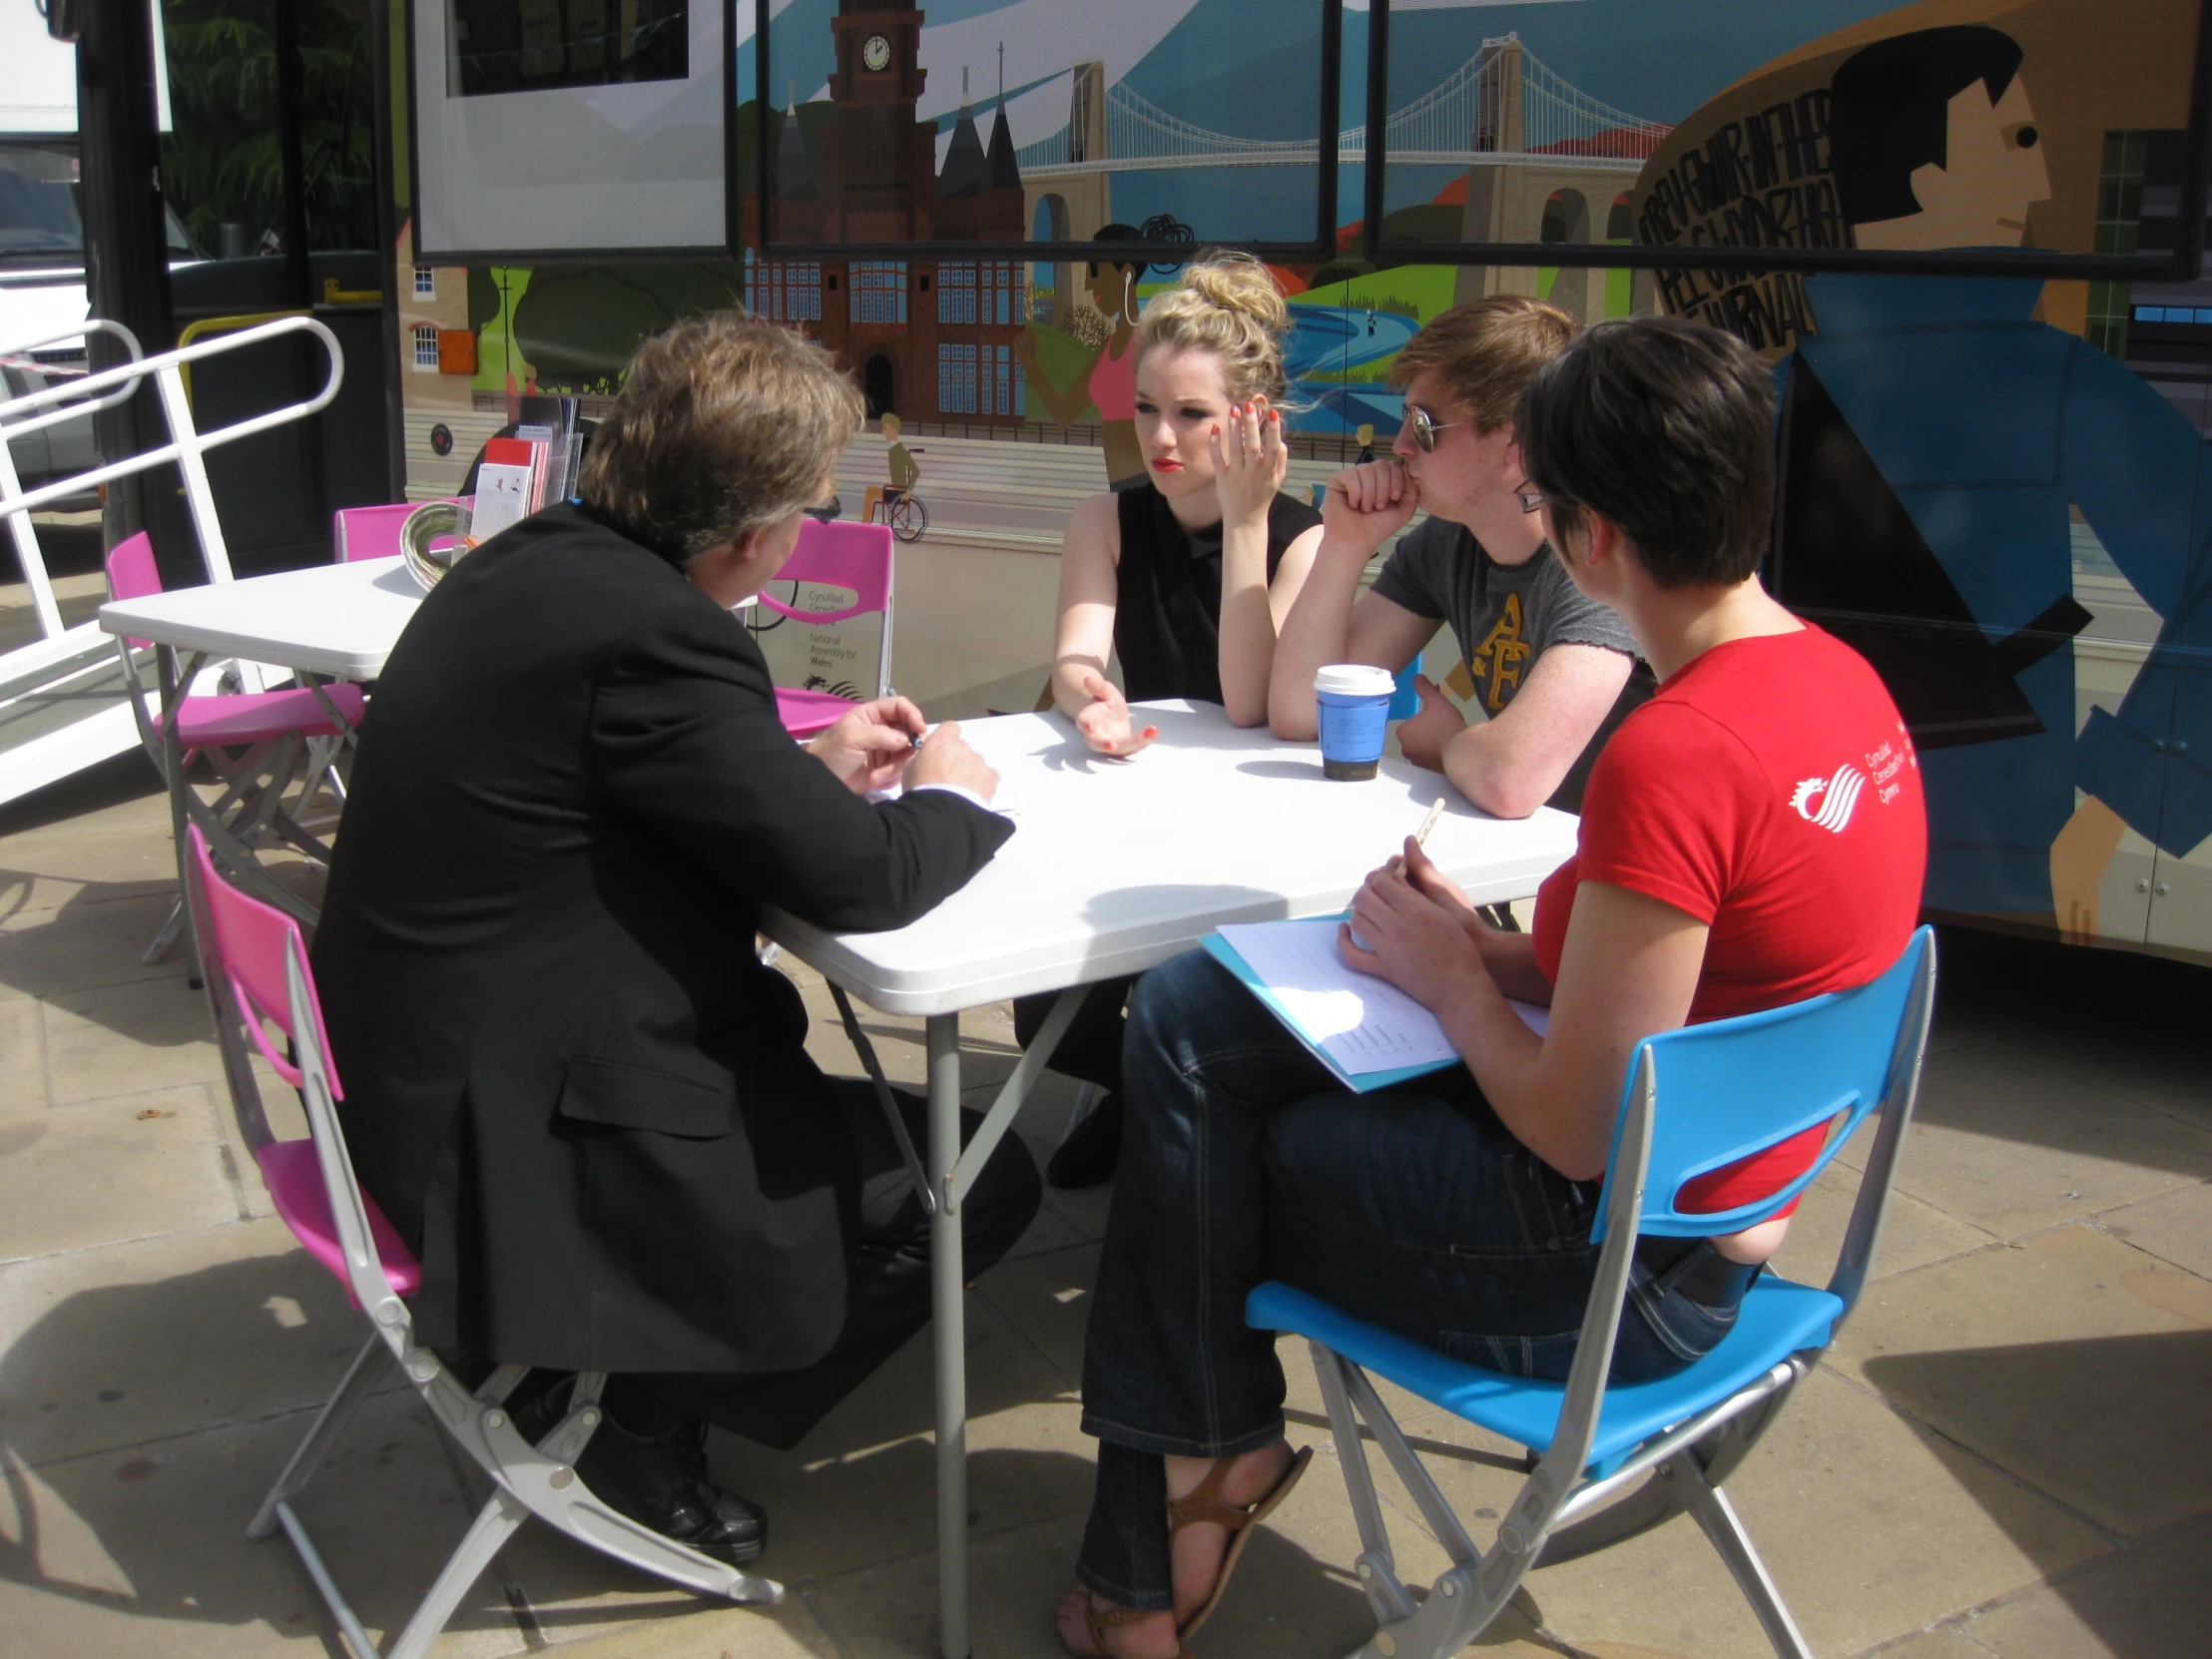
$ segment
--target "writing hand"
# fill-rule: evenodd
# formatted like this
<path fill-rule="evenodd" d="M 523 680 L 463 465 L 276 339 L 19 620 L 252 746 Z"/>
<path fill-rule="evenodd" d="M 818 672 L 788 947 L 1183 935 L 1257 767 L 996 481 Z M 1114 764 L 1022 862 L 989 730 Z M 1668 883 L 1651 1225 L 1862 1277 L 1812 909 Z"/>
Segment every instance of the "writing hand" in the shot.
<path fill-rule="evenodd" d="M 1428 770 L 1440 772 L 1444 770 L 1443 752 L 1450 742 L 1466 729 L 1466 722 L 1440 688 L 1420 674 L 1414 682 L 1421 702 L 1418 712 L 1400 724 L 1397 733 L 1401 752 L 1404 758 Z"/>
<path fill-rule="evenodd" d="M 887 788 L 896 781 L 926 723 L 917 707 L 905 697 L 893 696 L 859 704 L 804 746 L 854 793 L 863 795 Z"/>
<path fill-rule="evenodd" d="M 987 803 L 994 797 L 999 775 L 963 740 L 956 722 L 946 721 L 929 734 L 926 744 L 905 769 L 905 787 L 910 791 L 929 784 L 951 785 L 971 790 Z"/>
<path fill-rule="evenodd" d="M 1077 726 L 1092 751 L 1123 759 L 1130 758 L 1151 744 L 1159 735 L 1156 727 L 1148 725 L 1139 730 L 1133 729 L 1127 703 L 1121 692 L 1101 675 L 1092 674 L 1085 677 L 1082 688 L 1094 700 L 1074 718 Z"/>
<path fill-rule="evenodd" d="M 1488 976 L 1480 954 L 1456 912 L 1412 885 L 1397 858 L 1372 873 L 1354 899 L 1352 924 L 1339 927 L 1339 953 L 1351 967 L 1384 979 L 1433 1010 Z M 1408 840 L 1408 857 L 1420 855 Z"/>

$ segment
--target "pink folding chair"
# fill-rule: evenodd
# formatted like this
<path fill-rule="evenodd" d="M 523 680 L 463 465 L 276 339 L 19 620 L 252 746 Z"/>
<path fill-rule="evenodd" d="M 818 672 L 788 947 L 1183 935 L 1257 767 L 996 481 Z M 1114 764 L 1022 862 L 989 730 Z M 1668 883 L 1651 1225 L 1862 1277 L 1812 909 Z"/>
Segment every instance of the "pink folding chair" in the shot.
<path fill-rule="evenodd" d="M 358 1308 L 314 1136 L 294 1141 L 276 1140 L 260 1107 L 259 1087 L 239 1038 L 242 1034 L 287 1085 L 302 1088 L 302 1072 L 276 1039 L 296 1047 L 296 1024 L 308 1021 L 332 1098 L 342 1098 L 311 977 L 306 983 L 303 1010 L 293 1009 L 286 981 L 286 953 L 301 935 L 293 917 L 239 890 L 217 870 L 206 838 L 197 825 L 187 827 L 188 892 L 192 896 L 206 979 L 242 1132 L 280 1218 L 311 1255 L 347 1285 L 348 1296 Z M 420 1269 L 394 1229 L 365 1194 L 361 1201 L 383 1272 L 393 1292 L 406 1297 L 420 1287 Z"/>
<path fill-rule="evenodd" d="M 399 535 L 401 527 L 419 503 L 402 502 L 397 504 L 363 506 L 337 509 L 332 515 L 333 563 L 350 563 L 396 557 L 400 554 Z"/>
<path fill-rule="evenodd" d="M 776 1603 L 783 1587 L 674 1543 L 605 1505 L 578 1479 L 574 1464 L 601 1420 L 602 1372 L 578 1376 L 566 1416 L 535 1445 L 522 1438 L 503 1405 L 530 1367 L 502 1365 L 471 1394 L 434 1352 L 415 1344 L 405 1300 L 420 1288 L 421 1269 L 395 1230 L 358 1184 L 335 1110 L 339 1092 L 299 923 L 291 916 L 237 889 L 217 868 L 206 840 L 195 825 L 187 829 L 187 883 L 235 1114 L 279 1215 L 311 1256 L 334 1274 L 370 1324 L 370 1335 L 248 1527 L 250 1539 L 285 1532 L 354 1652 L 366 1659 L 377 1654 L 294 1508 L 351 1415 L 395 1360 L 437 1422 L 488 1477 L 494 1490 L 384 1659 L 422 1659 L 471 1586 L 522 1522 L 533 1513 L 579 1542 L 696 1591 L 746 1602 Z M 310 1132 L 305 1141 L 276 1141 L 269 1128 L 248 1044 L 300 1093 Z"/>
<path fill-rule="evenodd" d="M 784 618 L 821 627 L 870 613 L 881 613 L 882 625 L 874 696 L 888 696 L 891 650 L 894 541 L 888 526 L 836 521 L 827 523 L 809 518 L 802 526 L 797 548 L 776 581 L 813 582 L 850 590 L 855 599 L 842 609 L 824 612 L 805 611 L 779 601 L 767 590 L 760 595 L 758 605 Z M 827 729 L 854 706 L 849 699 L 822 691 L 777 687 L 778 713 L 793 738 L 804 739 Z"/>
<path fill-rule="evenodd" d="M 351 738 L 366 706 L 362 690 L 352 685 L 313 685 L 267 692 L 195 696 L 190 690 L 204 658 L 197 654 L 180 670 L 173 652 L 164 652 L 158 699 L 139 676 L 146 640 L 118 640 L 134 715 L 143 745 L 167 785 L 182 865 L 183 833 L 188 823 L 199 825 L 233 867 L 250 868 L 259 891 L 311 920 L 304 904 L 261 871 L 251 850 L 274 834 L 318 861 L 327 863 L 330 850 L 299 822 L 325 782 L 341 802 L 344 789 L 333 768 L 338 749 Z M 111 598 L 124 601 L 164 591 L 150 540 L 143 531 L 118 544 L 105 559 Z M 165 955 L 189 917 L 182 896 L 141 960 L 150 965 Z M 226 787 L 215 803 L 206 802 L 188 783 L 191 761 L 205 755 Z M 286 810 L 282 798 L 302 766 L 307 777 L 296 803 Z"/>

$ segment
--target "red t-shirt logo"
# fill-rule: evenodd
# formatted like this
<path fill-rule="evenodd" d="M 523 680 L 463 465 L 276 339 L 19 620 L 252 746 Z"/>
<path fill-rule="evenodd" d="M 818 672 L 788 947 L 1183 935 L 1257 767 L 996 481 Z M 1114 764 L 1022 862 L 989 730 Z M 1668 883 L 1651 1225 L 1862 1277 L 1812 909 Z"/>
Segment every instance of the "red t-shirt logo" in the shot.
<path fill-rule="evenodd" d="M 1791 804 L 1800 817 L 1820 827 L 1839 833 L 1848 826 L 1867 781 L 1866 775 L 1847 762 L 1829 778 L 1811 778 L 1798 783 L 1792 795 Z"/>

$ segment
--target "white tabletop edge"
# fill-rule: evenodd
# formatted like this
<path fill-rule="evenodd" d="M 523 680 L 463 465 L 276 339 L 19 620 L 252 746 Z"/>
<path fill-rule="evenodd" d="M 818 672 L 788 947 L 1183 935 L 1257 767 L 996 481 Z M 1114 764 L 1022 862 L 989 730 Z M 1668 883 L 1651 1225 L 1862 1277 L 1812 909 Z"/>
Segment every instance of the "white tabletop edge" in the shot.
<path fill-rule="evenodd" d="M 1041 724 L 1056 717 L 1014 716 L 963 725 L 1002 770 L 1001 797 L 1025 804 L 1011 852 L 1027 851 L 1022 874 L 988 865 L 971 884 L 908 927 L 876 933 L 837 933 L 772 908 L 760 920 L 764 932 L 831 981 L 883 1013 L 938 1016 L 1008 998 L 1142 972 L 1195 946 L 1223 923 L 1331 914 L 1346 908 L 1370 866 L 1390 849 L 1389 830 L 1410 830 L 1427 799 L 1447 788 L 1434 776 L 1392 759 L 1378 787 L 1323 785 L 1324 794 L 1299 796 L 1296 784 L 1263 786 L 1264 795 L 1224 773 L 1224 792 L 1249 812 L 1262 801 L 1357 807 L 1361 825 L 1372 815 L 1380 831 L 1348 850 L 1341 840 L 1321 866 L 1275 863 L 1273 875 L 1224 884 L 1221 849 L 1194 848 L 1191 903 L 1140 904 L 1092 929 L 1070 928 L 1067 906 L 1035 926 L 1033 909 L 1021 907 L 1021 880 L 1051 879 L 1069 823 L 1036 792 L 1050 783 L 1060 803 L 1116 783 L 1111 771 L 1094 783 L 1071 783 L 1068 769 L 1036 749 Z M 1477 904 L 1528 896 L 1575 847 L 1578 826 L 1574 817 L 1546 809 L 1518 822 L 1489 819 L 1456 798 L 1428 850 Z M 1320 770 L 1314 745 L 1281 745 L 1261 731 L 1224 731 L 1218 706 L 1205 715 L 1188 705 L 1157 704 L 1170 741 L 1188 733 L 1197 751 L 1221 751 L 1219 763 L 1235 772 L 1287 777 Z M 1007 948 L 970 949 L 970 923 L 1003 928 Z M 1202 752 L 1176 762 L 1184 790 L 1218 762 Z M 1071 865 L 1065 891 L 1084 899 L 1092 882 Z M 1117 782 L 1134 786 L 1148 762 L 1141 756 Z M 1132 872 L 1140 890 L 1149 883 L 1143 870 Z"/>
<path fill-rule="evenodd" d="M 949 1014 L 1007 999 L 1141 973 L 1197 947 L 1200 940 L 1227 924 L 1334 914 L 1348 908 L 1357 885 L 1330 899 L 1296 905 L 1285 899 L 1262 901 L 1214 916 L 1175 936 L 1094 951 L 1049 965 L 982 974 L 964 980 L 917 983 L 922 976 L 877 967 L 860 952 L 867 935 L 833 933 L 773 908 L 762 911 L 761 930 L 802 961 L 872 1008 L 888 1014 L 913 1017 Z M 1531 896 L 1558 858 L 1517 869 L 1491 869 L 1459 880 L 1472 902 L 1486 904 Z"/>
<path fill-rule="evenodd" d="M 379 674 L 400 631 L 423 595 L 397 558 L 315 566 L 218 584 L 199 585 L 105 604 L 98 611 L 99 628 L 111 635 L 143 638 L 172 649 L 228 656 L 352 680 L 372 679 Z"/>

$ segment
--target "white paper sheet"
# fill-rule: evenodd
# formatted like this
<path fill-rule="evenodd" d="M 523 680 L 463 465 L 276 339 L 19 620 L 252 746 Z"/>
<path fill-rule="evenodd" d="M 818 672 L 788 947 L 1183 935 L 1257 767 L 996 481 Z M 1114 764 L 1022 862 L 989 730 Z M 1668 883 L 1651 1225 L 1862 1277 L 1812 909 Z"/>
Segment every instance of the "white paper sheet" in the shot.
<path fill-rule="evenodd" d="M 1338 916 L 1294 921 L 1224 925 L 1219 931 L 1276 995 L 1307 1036 L 1349 1074 L 1357 1075 L 1452 1060 L 1459 1058 L 1432 1012 L 1387 981 L 1362 973 L 1345 963 L 1337 946 Z M 1548 1029 L 1548 1009 L 1512 1000 L 1515 1011 L 1540 1036 Z"/>

